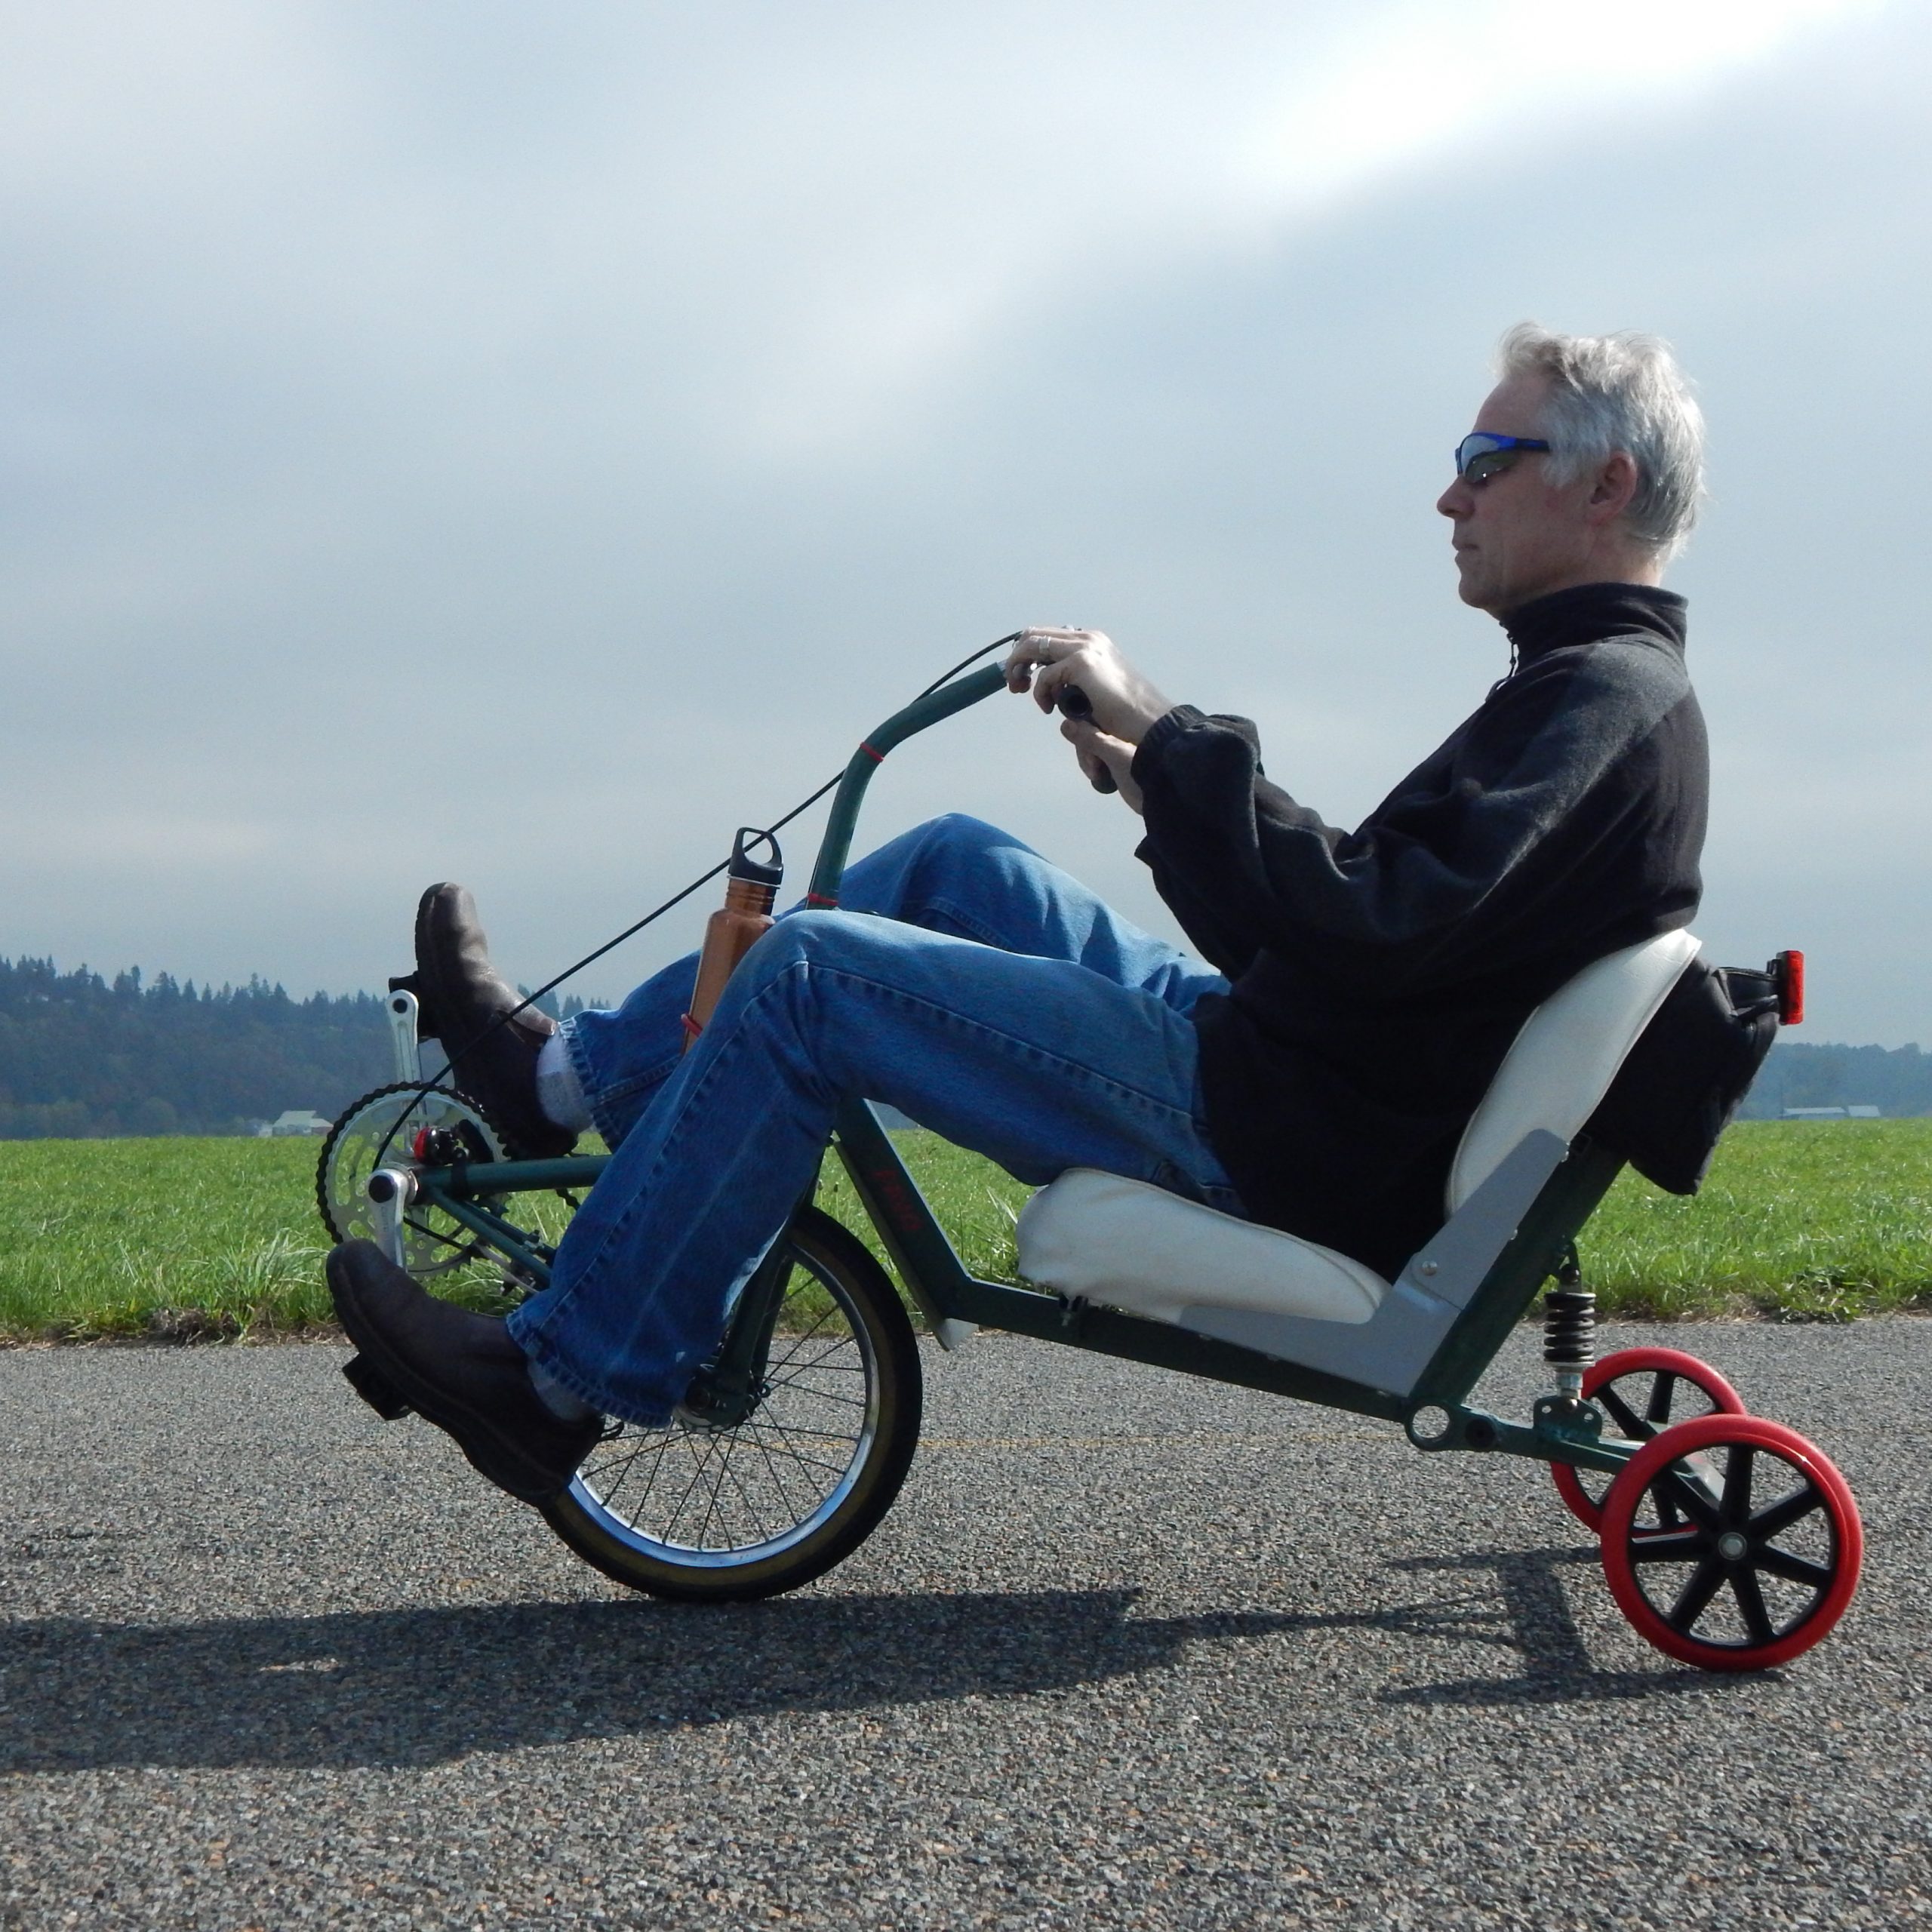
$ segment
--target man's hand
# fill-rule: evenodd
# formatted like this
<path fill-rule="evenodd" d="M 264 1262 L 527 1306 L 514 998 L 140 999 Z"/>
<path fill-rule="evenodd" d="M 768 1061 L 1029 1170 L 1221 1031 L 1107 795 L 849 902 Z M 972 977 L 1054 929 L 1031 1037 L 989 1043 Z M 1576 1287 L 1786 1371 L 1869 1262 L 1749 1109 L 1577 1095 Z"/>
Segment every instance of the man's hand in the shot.
<path fill-rule="evenodd" d="M 1125 661 L 1105 633 L 1056 627 L 1033 627 L 1022 632 L 1004 665 L 1009 689 L 1017 693 L 1029 690 L 1041 710 L 1051 713 L 1071 688 L 1084 697 L 1083 715 L 1064 716 L 1060 728 L 1091 783 L 1102 771 L 1111 776 L 1126 803 L 1138 812 L 1140 797 L 1127 773 L 1136 748 L 1152 724 L 1172 708 L 1172 702 Z"/>
<path fill-rule="evenodd" d="M 1060 723 L 1060 734 L 1073 747 L 1081 771 L 1097 789 L 1117 791 L 1123 801 L 1137 814 L 1142 812 L 1142 793 L 1130 774 L 1136 747 L 1121 739 L 1099 732 L 1088 720 L 1067 718 Z"/>

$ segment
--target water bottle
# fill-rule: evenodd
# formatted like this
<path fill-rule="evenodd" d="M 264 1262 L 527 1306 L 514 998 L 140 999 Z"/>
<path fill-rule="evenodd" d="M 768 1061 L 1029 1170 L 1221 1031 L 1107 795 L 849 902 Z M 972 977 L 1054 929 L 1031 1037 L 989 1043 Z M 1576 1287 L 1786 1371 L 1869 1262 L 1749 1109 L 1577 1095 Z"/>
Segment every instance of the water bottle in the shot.
<path fill-rule="evenodd" d="M 773 922 L 772 909 L 783 881 L 783 858 L 776 840 L 758 828 L 740 828 L 728 867 L 725 901 L 707 921 L 690 1010 L 683 1016 L 686 1051 L 707 1023 L 730 977 L 744 955 Z M 749 857 L 749 848 L 761 842 L 770 849 L 771 863 L 761 863 Z"/>

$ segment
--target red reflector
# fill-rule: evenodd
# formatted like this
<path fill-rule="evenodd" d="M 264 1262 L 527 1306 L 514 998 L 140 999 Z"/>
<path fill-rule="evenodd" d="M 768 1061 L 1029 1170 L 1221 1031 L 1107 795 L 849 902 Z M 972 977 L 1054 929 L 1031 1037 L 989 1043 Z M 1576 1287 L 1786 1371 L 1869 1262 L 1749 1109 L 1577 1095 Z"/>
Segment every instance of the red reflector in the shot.
<path fill-rule="evenodd" d="M 417 1131 L 411 1143 L 413 1156 L 419 1161 L 427 1161 L 429 1155 L 429 1142 L 431 1130 L 426 1127 Z"/>
<path fill-rule="evenodd" d="M 1780 952 L 1770 966 L 1778 985 L 1779 1017 L 1781 1025 L 1794 1026 L 1802 1023 L 1804 1015 L 1804 958 L 1802 951 L 1787 950 Z"/>

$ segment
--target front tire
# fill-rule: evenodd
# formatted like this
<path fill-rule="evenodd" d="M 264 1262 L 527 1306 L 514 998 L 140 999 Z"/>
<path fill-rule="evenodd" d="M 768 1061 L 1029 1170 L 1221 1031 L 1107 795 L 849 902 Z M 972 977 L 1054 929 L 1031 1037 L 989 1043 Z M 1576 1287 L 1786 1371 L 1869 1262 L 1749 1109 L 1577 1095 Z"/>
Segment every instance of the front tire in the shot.
<path fill-rule="evenodd" d="M 844 1559 L 875 1528 L 896 1497 L 918 1443 L 923 1390 L 917 1345 L 906 1313 L 882 1267 L 847 1229 L 815 1208 L 801 1211 L 780 1237 L 791 1260 L 759 1404 L 737 1428 L 712 1432 L 675 1423 L 658 1430 L 629 1427 L 593 1451 L 562 1495 L 540 1507 L 552 1528 L 574 1551 L 617 1582 L 656 1596 L 684 1601 L 727 1601 L 765 1598 L 799 1587 Z"/>

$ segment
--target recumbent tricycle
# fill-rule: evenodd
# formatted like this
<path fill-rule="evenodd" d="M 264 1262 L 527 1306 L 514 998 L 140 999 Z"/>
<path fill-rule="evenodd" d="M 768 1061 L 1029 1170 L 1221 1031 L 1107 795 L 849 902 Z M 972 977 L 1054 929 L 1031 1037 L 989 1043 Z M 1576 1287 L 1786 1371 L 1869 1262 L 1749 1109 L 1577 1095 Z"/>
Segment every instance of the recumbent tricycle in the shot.
<path fill-rule="evenodd" d="M 1527 1021 L 1460 1140 L 1440 1229 L 1389 1282 L 1348 1257 L 1130 1180 L 1073 1169 L 1032 1197 L 1017 1227 L 1021 1287 L 976 1279 L 964 1267 L 870 1103 L 848 1104 L 833 1140 L 859 1202 L 942 1349 L 988 1326 L 1391 1421 L 1420 1450 L 1515 1455 L 1549 1463 L 1564 1503 L 1598 1537 L 1611 1591 L 1635 1629 L 1673 1659 L 1715 1670 L 1764 1669 L 1808 1650 L 1837 1623 L 1857 1583 L 1863 1535 L 1853 1495 L 1827 1457 L 1792 1429 L 1752 1415 L 1716 1371 L 1678 1350 L 1643 1347 L 1594 1359 L 1592 1297 L 1581 1284 L 1574 1239 L 1627 1159 L 1677 1192 L 1690 1191 L 1778 1026 L 1801 1015 L 1802 958 L 1781 954 L 1762 974 L 1706 968 L 1691 935 L 1676 931 L 1596 961 Z M 918 1440 L 922 1374 L 912 1322 L 889 1275 L 857 1237 L 808 1198 L 745 1284 L 694 1394 L 708 1426 L 614 1429 L 543 1513 L 574 1550 L 619 1583 L 663 1597 L 709 1601 L 760 1598 L 798 1587 L 848 1556 L 880 1521 L 897 1493 Z M 356 1101 L 334 1126 L 319 1161 L 318 1205 L 334 1238 L 370 1238 L 434 1288 L 474 1295 L 479 1270 L 512 1300 L 546 1284 L 561 1208 L 595 1180 L 606 1156 L 515 1160 L 481 1107 L 422 1075 L 419 1041 L 433 1026 L 405 980 L 389 995 L 398 1082 Z M 888 721 L 855 752 L 838 786 L 811 878 L 810 903 L 835 904 L 860 803 L 876 764 L 897 743 L 1004 687 L 1001 670 L 954 676 Z M 1470 1407 L 1469 1393 L 1546 1281 L 1544 1355 L 1554 1386 L 1523 1422 Z M 344 1372 L 386 1418 L 405 1411 L 355 1361 Z"/>

